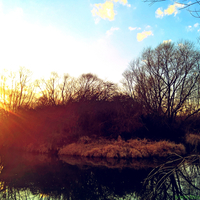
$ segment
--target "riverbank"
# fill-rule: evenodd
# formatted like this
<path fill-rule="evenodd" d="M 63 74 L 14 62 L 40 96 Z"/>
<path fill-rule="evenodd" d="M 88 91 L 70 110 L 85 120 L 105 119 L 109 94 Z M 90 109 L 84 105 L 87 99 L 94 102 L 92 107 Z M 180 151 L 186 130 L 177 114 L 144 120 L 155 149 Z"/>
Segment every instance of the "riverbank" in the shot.
<path fill-rule="evenodd" d="M 63 147 L 52 150 L 49 146 L 44 144 L 42 145 L 35 145 L 31 144 L 24 148 L 24 150 L 29 152 L 46 153 L 52 153 L 53 151 L 59 155 L 77 156 L 86 157 L 91 157 L 114 158 L 127 158 L 125 159 L 134 158 L 138 158 L 161 157 L 166 157 L 174 153 L 179 154 L 177 155 L 182 155 L 186 154 L 185 146 L 182 144 L 177 144 L 173 142 L 165 141 L 152 141 L 145 139 L 132 139 L 125 141 L 120 138 L 119 136 L 117 140 L 110 140 L 103 138 L 96 139 L 92 139 L 86 136 L 81 138 L 76 142 L 67 145 Z"/>
<path fill-rule="evenodd" d="M 118 158 L 137 158 L 160 157 L 166 157 L 174 153 L 181 155 L 183 155 L 186 153 L 184 145 L 180 144 L 175 144 L 174 142 L 162 141 L 157 141 L 159 142 L 152 141 L 145 139 L 131 139 L 127 141 L 122 140 L 119 136 L 117 140 L 111 140 L 111 141 L 103 139 L 98 140 L 94 141 L 90 140 L 87 136 L 84 140 L 84 138 L 77 143 L 73 143 L 66 146 L 59 150 L 58 154 L 61 155 L 79 156 L 90 157 L 95 157 Z"/>

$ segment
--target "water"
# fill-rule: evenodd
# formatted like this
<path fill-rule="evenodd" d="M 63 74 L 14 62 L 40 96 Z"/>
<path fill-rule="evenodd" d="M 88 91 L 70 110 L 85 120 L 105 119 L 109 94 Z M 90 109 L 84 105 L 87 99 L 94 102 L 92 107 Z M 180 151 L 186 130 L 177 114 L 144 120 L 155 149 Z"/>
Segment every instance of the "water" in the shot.
<path fill-rule="evenodd" d="M 44 200 L 42 199 L 57 200 L 77 200 L 116 199 L 127 199 L 134 200 L 145 199 L 150 199 L 152 190 L 156 189 L 158 193 L 153 196 L 152 199 L 182 199 L 185 197 L 194 197 L 193 199 L 200 197 L 199 190 L 191 186 L 183 177 L 178 179 L 178 172 L 175 171 L 168 177 L 160 188 L 155 187 L 156 180 L 158 182 L 160 177 L 163 173 L 163 170 L 156 174 L 143 185 L 145 179 L 153 168 L 158 164 L 151 160 L 126 160 L 104 159 L 94 159 L 67 157 L 52 157 L 45 155 L 37 155 L 26 153 L 9 152 L 1 156 L 0 181 L 0 199 L 14 199 L 18 200 L 25 199 Z M 198 168 L 188 168 L 188 166 L 184 173 L 186 177 L 191 176 L 194 185 L 199 186 Z M 177 182 L 181 182 L 180 185 L 187 193 L 174 192 L 173 186 L 175 186 Z M 185 170 L 178 167 L 183 171 Z"/>

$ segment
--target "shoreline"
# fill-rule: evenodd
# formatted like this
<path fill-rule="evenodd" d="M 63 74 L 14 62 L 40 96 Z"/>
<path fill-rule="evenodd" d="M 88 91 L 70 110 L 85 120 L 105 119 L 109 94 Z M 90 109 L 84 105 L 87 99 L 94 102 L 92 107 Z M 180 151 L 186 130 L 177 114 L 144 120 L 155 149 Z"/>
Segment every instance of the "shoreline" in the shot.
<path fill-rule="evenodd" d="M 115 158 L 127 158 L 125 159 L 134 158 L 138 158 L 161 157 L 166 157 L 174 153 L 181 155 L 184 155 L 186 152 L 184 145 L 180 144 L 175 144 L 174 142 L 162 141 L 155 142 L 144 139 L 143 140 L 133 139 L 126 141 L 124 141 L 120 138 L 117 139 L 119 140 L 111 141 L 102 140 L 98 141 L 90 141 L 86 143 L 82 142 L 77 143 L 73 143 L 66 146 L 59 150 L 58 155 L 82 156 L 85 157 L 92 157 Z"/>
<path fill-rule="evenodd" d="M 121 158 L 125 159 L 140 158 L 148 158 L 157 157 L 164 158 L 175 153 L 179 155 L 186 155 L 186 150 L 184 144 L 178 144 L 164 140 L 160 141 L 152 141 L 145 139 L 132 139 L 125 141 L 120 138 L 119 136 L 117 140 L 110 140 L 102 138 L 98 139 L 92 139 L 87 136 L 83 136 L 85 137 L 80 138 L 77 142 L 71 143 L 62 147 L 54 149 L 46 144 L 38 145 L 34 144 L 30 144 L 22 149 L 29 152 L 45 154 L 47 153 L 52 154 L 72 156 L 76 156 L 94 158 Z"/>

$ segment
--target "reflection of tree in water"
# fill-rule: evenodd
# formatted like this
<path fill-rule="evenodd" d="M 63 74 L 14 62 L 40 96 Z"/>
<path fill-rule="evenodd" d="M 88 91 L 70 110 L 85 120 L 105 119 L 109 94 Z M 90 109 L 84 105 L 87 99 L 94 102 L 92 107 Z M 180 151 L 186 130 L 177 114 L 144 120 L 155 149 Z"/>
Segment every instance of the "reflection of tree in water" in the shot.
<path fill-rule="evenodd" d="M 61 169 L 61 172 L 57 171 L 55 173 L 51 171 L 46 170 L 41 168 L 37 171 L 32 173 L 28 173 L 21 177 L 17 176 L 10 181 L 6 181 L 2 182 L 2 191 L 0 194 L 0 199 L 31 199 L 31 197 L 42 199 L 97 199 L 112 199 L 122 197 L 128 194 L 133 194 L 137 196 L 141 188 L 141 184 L 139 187 L 136 171 L 134 174 L 128 169 L 120 171 L 119 169 L 102 169 L 92 168 L 81 170 L 75 166 L 71 166 L 65 165 L 65 169 Z"/>
<path fill-rule="evenodd" d="M 150 172 L 144 169 L 135 170 L 131 168 L 118 168 L 96 167 L 85 165 L 80 166 L 67 164 L 60 161 L 51 160 L 47 162 L 41 163 L 34 166 L 30 166 L 29 163 L 23 161 L 20 157 L 16 158 L 16 162 L 12 163 L 4 162 L 5 167 L 4 167 L 0 176 L 1 190 L 0 195 L 0 199 L 14 199 L 18 200 L 25 199 L 46 199 L 59 200 L 63 199 L 67 200 L 69 199 L 76 200 L 89 199 L 93 200 L 98 199 L 131 199 L 134 195 L 138 200 L 142 186 L 141 182 L 146 176 Z"/>
<path fill-rule="evenodd" d="M 142 199 L 150 199 L 148 200 L 159 199 L 167 200 L 176 199 L 200 199 L 200 167 L 199 163 L 200 159 L 200 156 L 196 155 L 189 155 L 191 156 L 183 157 L 177 156 L 171 159 L 165 163 L 152 170 L 144 182 L 145 190 Z"/>
<path fill-rule="evenodd" d="M 200 199 L 200 181 L 199 162 L 200 156 L 177 157 L 170 160 L 151 171 L 151 169 L 130 168 L 126 165 L 120 168 L 116 168 L 112 165 L 107 165 L 107 167 L 102 164 L 103 160 L 100 163 L 98 160 L 98 166 L 89 165 L 89 160 L 76 159 L 63 159 L 63 161 L 43 155 L 37 155 L 27 154 L 27 156 L 13 154 L 5 156 L 2 160 L 3 167 L 0 174 L 0 199 L 8 200 L 12 199 L 19 200 L 39 199 L 44 200 L 59 200 L 63 199 L 80 200 L 89 199 L 93 200 L 98 199 L 132 199 L 136 200 L 151 199 L 165 200 L 170 199 L 190 199 Z M 143 191 L 142 189 L 142 182 L 145 179 Z M 115 160 L 115 166 L 119 161 Z M 151 172 L 147 178 L 147 176 L 150 171 Z"/>

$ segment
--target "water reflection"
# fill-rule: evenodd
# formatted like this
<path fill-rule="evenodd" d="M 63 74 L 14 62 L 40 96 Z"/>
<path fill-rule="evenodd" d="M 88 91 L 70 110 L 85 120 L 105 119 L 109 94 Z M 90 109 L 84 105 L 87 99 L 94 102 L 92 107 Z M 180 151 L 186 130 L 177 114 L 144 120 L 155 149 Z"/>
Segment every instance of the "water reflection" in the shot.
<path fill-rule="evenodd" d="M 125 161 L 109 160 L 108 162 L 104 160 L 87 160 L 71 158 L 66 157 L 61 159 L 49 157 L 42 155 L 22 154 L 12 153 L 1 158 L 3 166 L 4 166 L 0 175 L 1 190 L 0 195 L 0 199 L 67 199 L 72 199 L 76 200 L 83 199 L 129 199 L 139 199 L 142 186 L 142 181 L 150 171 L 145 168 L 139 169 L 133 169 L 132 167 L 128 167 L 128 162 L 131 163 L 131 161 Z"/>
<path fill-rule="evenodd" d="M 68 200 L 79 200 L 111 199 L 128 199 L 132 200 L 149 199 L 181 199 L 200 196 L 198 188 L 200 183 L 199 179 L 199 166 L 197 157 L 189 158 L 175 158 L 160 166 L 151 171 L 158 163 L 147 160 L 125 160 L 76 158 L 72 157 L 49 157 L 45 155 L 37 155 L 22 153 L 11 152 L 1 156 L 2 162 L 0 177 L 0 199 L 12 199 L 21 200 L 28 199 Z"/>

